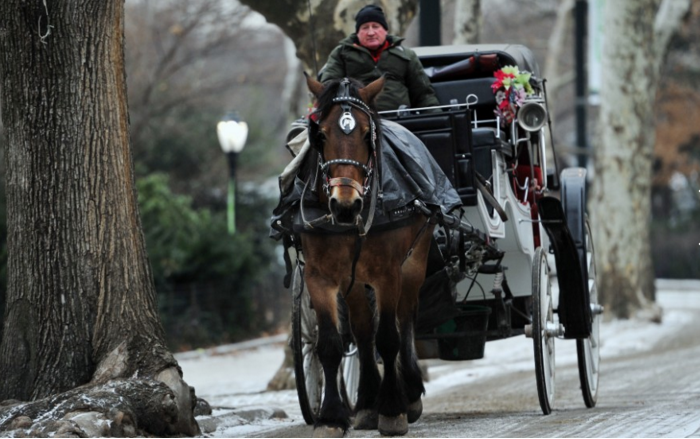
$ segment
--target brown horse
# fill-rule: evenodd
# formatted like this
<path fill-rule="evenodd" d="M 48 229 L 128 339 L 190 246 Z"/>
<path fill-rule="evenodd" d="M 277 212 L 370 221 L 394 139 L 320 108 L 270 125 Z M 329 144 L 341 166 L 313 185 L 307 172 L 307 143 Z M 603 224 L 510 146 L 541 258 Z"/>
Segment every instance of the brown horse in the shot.
<path fill-rule="evenodd" d="M 425 278 L 427 258 L 434 225 L 424 214 L 418 213 L 395 227 L 384 228 L 380 231 L 371 228 L 372 214 L 376 206 L 380 168 L 380 121 L 372 104 L 385 84 L 382 78 L 364 87 L 354 81 L 345 79 L 324 85 L 307 76 L 308 87 L 317 99 L 317 122 L 310 122 L 309 139 L 316 154 L 309 154 L 318 176 L 316 189 L 321 205 L 328 205 L 329 217 L 335 225 L 346 225 L 343 233 L 301 233 L 301 240 L 305 263 L 304 277 L 317 318 L 319 334 L 317 352 L 324 371 L 325 385 L 323 402 L 314 432 L 316 436 L 327 437 L 342 436 L 350 425 L 350 415 L 342 402 L 336 378 L 343 354 L 343 347 L 339 331 L 338 294 L 343 295 L 347 304 L 351 330 L 359 351 L 360 377 L 354 429 L 378 429 L 384 435 L 400 435 L 408 433 L 408 423 L 416 421 L 422 412 L 421 397 L 425 390 L 415 354 L 413 324 L 417 309 L 420 288 Z M 375 347 L 383 362 L 385 374 L 380 375 L 376 361 Z M 367 297 L 367 285 L 375 292 L 376 310 Z"/>

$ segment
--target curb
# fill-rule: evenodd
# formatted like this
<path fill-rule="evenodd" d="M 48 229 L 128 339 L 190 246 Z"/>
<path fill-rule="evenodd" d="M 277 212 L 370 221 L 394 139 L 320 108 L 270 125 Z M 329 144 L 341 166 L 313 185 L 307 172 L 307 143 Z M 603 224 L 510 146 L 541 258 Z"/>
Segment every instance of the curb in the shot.
<path fill-rule="evenodd" d="M 700 293 L 700 280 L 696 279 L 656 279 L 655 283 L 657 290 L 669 290 L 687 292 L 696 292 Z"/>
<path fill-rule="evenodd" d="M 286 342 L 289 336 L 288 334 L 282 333 L 274 336 L 256 339 L 230 344 L 218 346 L 206 349 L 202 349 L 174 354 L 175 360 L 190 360 L 208 356 L 223 355 L 240 351 L 252 349 Z"/>
<path fill-rule="evenodd" d="M 281 408 L 267 407 L 253 407 L 238 410 L 234 410 L 217 416 L 203 416 L 196 419 L 202 433 L 213 433 L 218 427 L 223 425 L 228 426 L 233 426 L 247 424 L 259 420 L 282 419 L 288 418 L 288 415 Z"/>

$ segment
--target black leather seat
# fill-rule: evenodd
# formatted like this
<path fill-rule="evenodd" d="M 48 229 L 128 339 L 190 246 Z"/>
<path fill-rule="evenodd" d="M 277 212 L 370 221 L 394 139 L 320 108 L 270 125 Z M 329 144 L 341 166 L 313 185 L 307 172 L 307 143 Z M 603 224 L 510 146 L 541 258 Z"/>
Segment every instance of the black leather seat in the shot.
<path fill-rule="evenodd" d="M 477 201 L 476 194 L 473 153 L 471 146 L 472 140 L 470 112 L 464 109 L 455 111 L 449 111 L 401 117 L 389 117 L 389 119 L 401 124 L 414 134 L 424 143 L 431 154 L 457 191 L 463 204 L 468 205 L 475 205 Z"/>

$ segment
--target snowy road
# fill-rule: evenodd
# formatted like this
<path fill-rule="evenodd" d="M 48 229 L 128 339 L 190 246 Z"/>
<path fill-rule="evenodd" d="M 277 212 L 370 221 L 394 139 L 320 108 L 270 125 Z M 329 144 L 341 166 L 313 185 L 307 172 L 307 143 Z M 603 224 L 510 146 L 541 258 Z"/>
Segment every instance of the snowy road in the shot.
<path fill-rule="evenodd" d="M 659 285 L 658 302 L 664 309 L 664 321 L 660 325 L 638 321 L 616 321 L 604 323 L 601 328 L 601 372 L 598 405 L 593 409 L 586 409 L 580 393 L 574 341 L 557 341 L 556 394 L 553 414 L 546 416 L 541 415 L 536 392 L 531 340 L 520 337 L 487 343 L 485 358 L 477 361 L 454 362 L 430 361 L 424 417 L 410 427 L 408 437 L 700 437 L 700 368 L 697 364 L 700 357 L 700 281 L 677 282 L 661 281 Z M 233 418 L 207 437 L 310 437 L 313 429 L 303 423 L 294 392 L 264 392 L 264 386 L 282 361 L 282 350 L 280 344 L 252 350 L 241 351 L 233 355 L 204 355 L 179 360 L 185 373 L 185 380 L 197 389 L 197 394 L 214 405 L 227 407 L 272 406 L 285 410 L 290 418 L 259 421 L 244 424 Z M 357 432 L 350 430 L 349 437 L 381 437 L 377 432 Z"/>

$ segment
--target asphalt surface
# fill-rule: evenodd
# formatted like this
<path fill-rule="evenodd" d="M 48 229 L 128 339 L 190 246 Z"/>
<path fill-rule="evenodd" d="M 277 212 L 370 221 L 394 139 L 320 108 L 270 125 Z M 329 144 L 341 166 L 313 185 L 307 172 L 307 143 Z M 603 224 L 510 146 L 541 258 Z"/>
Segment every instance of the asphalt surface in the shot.
<path fill-rule="evenodd" d="M 700 437 L 700 295 L 700 291 L 680 291 L 659 291 L 659 302 L 664 308 L 665 326 L 671 318 L 672 331 L 660 338 L 642 334 L 626 343 L 650 344 L 641 350 L 622 348 L 614 354 L 602 358 L 598 402 L 593 409 L 586 409 L 580 392 L 577 366 L 572 360 L 556 367 L 556 393 L 553 413 L 546 416 L 540 412 L 533 371 L 516 367 L 503 369 L 478 379 L 454 385 L 424 398 L 424 414 L 418 422 L 409 426 L 408 437 Z M 310 437 L 314 434 L 311 426 L 296 424 L 277 429 L 253 432 L 250 437 Z M 350 431 L 347 437 L 382 437 L 377 431 Z M 457 368 L 470 362 L 456 362 L 453 367 Z M 575 343 L 569 340 L 556 343 Z"/>

